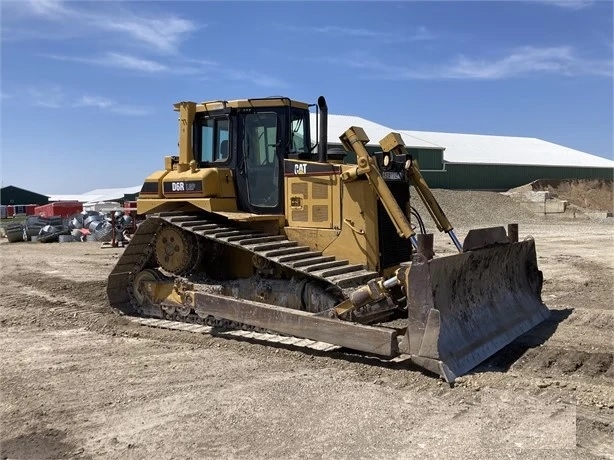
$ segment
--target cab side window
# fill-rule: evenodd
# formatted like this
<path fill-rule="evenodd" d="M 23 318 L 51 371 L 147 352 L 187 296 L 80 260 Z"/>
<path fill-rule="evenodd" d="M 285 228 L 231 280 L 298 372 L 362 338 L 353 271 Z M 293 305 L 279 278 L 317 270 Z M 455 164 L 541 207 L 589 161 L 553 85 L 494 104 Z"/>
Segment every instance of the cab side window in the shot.
<path fill-rule="evenodd" d="M 216 126 L 216 146 L 217 148 L 214 162 L 215 161 L 226 161 L 229 156 L 229 119 L 222 119 L 217 121 Z"/>
<path fill-rule="evenodd" d="M 305 153 L 309 151 L 306 142 L 305 126 L 307 125 L 306 120 L 307 115 L 302 111 L 294 110 L 293 109 L 291 121 L 291 153 Z"/>
<path fill-rule="evenodd" d="M 207 119 L 201 126 L 201 139 L 200 158 L 201 162 L 212 162 L 214 157 L 214 132 L 215 120 L 211 119 Z"/>
<path fill-rule="evenodd" d="M 198 129 L 196 145 L 195 146 L 201 163 L 224 162 L 228 160 L 230 152 L 229 145 L 229 120 L 226 118 L 207 118 L 202 121 Z"/>

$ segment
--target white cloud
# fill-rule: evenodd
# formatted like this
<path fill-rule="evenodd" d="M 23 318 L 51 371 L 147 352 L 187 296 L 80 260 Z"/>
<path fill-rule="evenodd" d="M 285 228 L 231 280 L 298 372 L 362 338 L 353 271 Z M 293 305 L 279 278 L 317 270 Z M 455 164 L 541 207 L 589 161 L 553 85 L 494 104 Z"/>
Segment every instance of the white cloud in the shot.
<path fill-rule="evenodd" d="M 447 64 L 421 66 L 414 62 L 410 67 L 401 65 L 393 66 L 366 55 L 359 54 L 347 59 L 323 58 L 329 64 L 340 64 L 373 72 L 368 78 L 396 80 L 434 79 L 499 80 L 541 74 L 550 74 L 564 76 L 576 76 L 585 75 L 607 77 L 612 77 L 614 73 L 612 60 L 592 60 L 579 57 L 572 47 L 563 46 L 559 47 L 521 47 L 502 57 L 492 59 L 469 57 L 460 55 Z"/>
<path fill-rule="evenodd" d="M 43 57 L 56 60 L 131 71 L 136 71 L 141 75 L 145 73 L 155 75 L 161 74 L 177 76 L 204 76 L 218 69 L 219 64 L 212 61 L 175 57 L 165 62 L 160 61 L 118 52 L 108 52 L 101 55 L 89 57 L 83 56 L 75 56 L 52 54 L 40 55 Z"/>
<path fill-rule="evenodd" d="M 531 0 L 532 3 L 536 3 L 548 5 L 571 10 L 579 10 L 590 6 L 594 4 L 594 0 Z"/>
<path fill-rule="evenodd" d="M 143 116 L 152 113 L 149 108 L 140 106 L 123 104 L 106 97 L 88 94 L 80 95 L 71 94 L 59 85 L 51 85 L 31 86 L 26 88 L 23 92 L 26 101 L 31 106 L 50 109 L 81 108 L 86 108 L 97 109 L 116 114 L 122 115 Z"/>
<path fill-rule="evenodd" d="M 15 13 L 18 18 L 31 17 L 57 25 L 57 34 L 66 34 L 65 28 L 85 36 L 96 32 L 113 32 L 121 37 L 130 39 L 137 43 L 147 46 L 149 50 L 166 53 L 177 53 L 179 46 L 192 32 L 206 26 L 197 24 L 190 20 L 167 13 L 160 13 L 156 15 L 143 15 L 119 6 L 119 2 L 94 2 L 90 1 L 72 2 L 67 2 L 60 0 L 21 0 L 14 2 L 18 7 L 13 6 L 12 10 L 19 10 Z"/>
<path fill-rule="evenodd" d="M 139 40 L 156 48 L 161 51 L 168 52 L 176 51 L 180 43 L 187 34 L 196 30 L 196 26 L 190 21 L 172 16 L 165 19 L 130 18 L 124 19 L 102 19 L 100 27 L 107 30 L 123 32 L 129 35 L 133 38 Z"/>
<path fill-rule="evenodd" d="M 151 114 L 153 112 L 148 108 L 135 106 L 121 105 L 116 105 L 109 110 L 114 113 L 119 115 L 134 116 L 146 116 Z"/>
<path fill-rule="evenodd" d="M 166 71 L 169 69 L 166 65 L 156 61 L 136 57 L 120 53 L 108 52 L 101 62 L 102 65 L 121 68 L 138 70 L 148 72 L 157 72 Z"/>
<path fill-rule="evenodd" d="M 3 23 L 0 29 L 0 37 L 3 44 L 8 43 L 24 41 L 44 41 L 48 42 L 53 41 L 73 40 L 79 38 L 79 34 L 75 31 L 65 30 L 46 30 L 16 26 L 11 26 Z"/>
<path fill-rule="evenodd" d="M 380 32 L 372 30 L 361 28 L 351 28 L 336 26 L 323 26 L 321 27 L 308 27 L 303 30 L 307 30 L 305 31 L 327 34 L 342 35 L 346 35 L 362 37 L 375 37 L 379 36 L 383 34 L 388 35 L 387 33 Z"/>
<path fill-rule="evenodd" d="M 104 109 L 114 106 L 115 102 L 107 98 L 102 97 L 98 96 L 93 96 L 83 95 L 75 104 L 76 107 L 94 107 Z"/>
<path fill-rule="evenodd" d="M 229 69 L 223 69 L 221 72 L 226 78 L 237 81 L 245 81 L 253 84 L 257 86 L 279 88 L 284 88 L 288 85 L 282 80 L 272 76 L 253 71 L 241 71 Z"/>
<path fill-rule="evenodd" d="M 459 56 L 452 65 L 447 68 L 447 73 L 453 78 L 497 79 L 531 73 L 549 72 L 564 73 L 574 61 L 571 48 L 567 47 L 549 48 L 537 48 L 527 47 L 516 50 L 509 55 L 502 58 L 491 60 L 469 58 L 463 55 Z"/>
<path fill-rule="evenodd" d="M 46 17 L 51 18 L 60 18 L 66 14 L 66 9 L 63 0 L 23 0 L 22 4 L 26 7 L 31 9 L 33 13 Z"/>
<path fill-rule="evenodd" d="M 345 36 L 357 38 L 364 38 L 374 40 L 384 40 L 387 42 L 405 42 L 429 40 L 435 39 L 436 35 L 423 26 L 419 27 L 413 32 L 407 29 L 394 32 L 354 27 L 344 27 L 335 25 L 315 26 L 307 26 L 303 27 L 283 24 L 276 24 L 277 29 L 293 32 L 297 32 L 338 36 Z"/>
<path fill-rule="evenodd" d="M 25 33 L 9 34 L 3 33 L 8 41 L 19 39 L 45 39 L 57 32 L 57 39 L 85 36 L 89 37 L 102 34 L 107 51 L 74 55 L 65 52 L 41 55 L 55 60 L 137 72 L 141 74 L 191 77 L 202 79 L 226 79 L 249 82 L 255 85 L 267 87 L 283 86 L 283 82 L 274 76 L 248 69 L 238 69 L 233 66 L 223 66 L 210 60 L 189 58 L 180 52 L 180 45 L 194 31 L 205 26 L 175 15 L 160 13 L 156 15 L 136 13 L 137 9 L 128 10 L 117 2 L 46 0 L 15 0 L 10 9 L 10 20 L 36 19 L 38 22 L 17 22 L 13 30 L 23 30 Z M 134 51 L 134 43 L 146 46 L 146 50 Z M 42 22 L 50 29 L 34 27 Z M 155 57 L 151 58 L 151 52 L 156 52 Z M 90 44 L 84 40 L 81 44 Z"/>
<path fill-rule="evenodd" d="M 168 66 L 157 61 L 138 57 L 122 53 L 114 52 L 108 52 L 103 55 L 95 57 L 84 57 L 61 55 L 46 55 L 46 57 L 57 60 L 81 63 L 106 67 L 134 70 L 151 73 L 165 72 L 170 70 Z"/>
<path fill-rule="evenodd" d="M 84 107 L 95 108 L 122 115 L 142 116 L 150 114 L 150 110 L 144 107 L 125 105 L 119 104 L 115 101 L 105 97 L 98 96 L 84 95 L 79 98 L 73 105 L 75 107 Z"/>
<path fill-rule="evenodd" d="M 535 47 L 525 47 L 517 49 L 507 56 L 489 61 L 481 59 L 472 59 L 461 55 L 453 64 L 448 67 L 447 72 L 451 78 L 497 79 L 520 76 L 530 74 L 549 73 L 567 76 L 585 75 L 604 76 L 612 76 L 612 61 L 603 61 L 589 60 L 579 57 L 571 47 L 557 47 L 541 48 Z"/>
<path fill-rule="evenodd" d="M 61 55 L 43 55 L 48 58 L 63 61 L 128 70 L 133 70 L 153 74 L 166 74 L 178 76 L 190 76 L 202 79 L 228 79 L 236 81 L 246 81 L 258 86 L 269 87 L 285 87 L 286 85 L 283 81 L 276 77 L 256 71 L 244 70 L 238 70 L 231 67 L 222 66 L 215 62 L 206 60 L 177 58 L 166 64 L 161 62 L 129 55 L 115 52 L 110 52 L 101 56 L 93 57 L 80 57 Z"/>
<path fill-rule="evenodd" d="M 50 108 L 59 108 L 63 106 L 65 98 L 65 95 L 62 89 L 59 85 L 46 85 L 39 87 L 29 87 L 26 91 L 32 105 L 37 107 Z"/>

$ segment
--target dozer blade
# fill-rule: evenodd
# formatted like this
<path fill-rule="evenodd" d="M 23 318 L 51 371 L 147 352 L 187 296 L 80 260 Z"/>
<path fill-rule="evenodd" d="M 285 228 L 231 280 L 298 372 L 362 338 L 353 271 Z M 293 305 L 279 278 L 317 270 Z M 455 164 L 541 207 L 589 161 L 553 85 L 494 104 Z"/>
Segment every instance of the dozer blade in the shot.
<path fill-rule="evenodd" d="M 453 382 L 456 377 L 466 373 L 505 346 L 547 318 L 550 312 L 541 300 L 542 274 L 538 269 L 534 240 L 500 244 L 480 249 L 470 250 L 457 255 L 428 260 L 420 254 L 416 255 L 407 274 L 409 320 L 404 347 L 416 364 L 441 375 L 447 382 Z"/>

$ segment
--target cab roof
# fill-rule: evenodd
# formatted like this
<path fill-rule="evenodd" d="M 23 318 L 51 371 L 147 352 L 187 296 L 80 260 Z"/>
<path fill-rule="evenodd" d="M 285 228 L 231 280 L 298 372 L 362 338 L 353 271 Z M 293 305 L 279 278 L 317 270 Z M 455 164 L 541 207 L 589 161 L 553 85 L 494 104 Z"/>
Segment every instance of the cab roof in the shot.
<path fill-rule="evenodd" d="M 290 98 L 279 96 L 281 97 L 254 98 L 230 100 L 231 101 L 221 100 L 204 101 L 196 104 L 196 112 L 205 112 L 223 110 L 230 108 L 247 108 L 270 107 L 277 107 L 290 106 L 307 110 L 309 109 L 309 105 L 306 103 L 290 99 Z M 175 110 L 179 109 L 181 102 L 174 104 Z"/>

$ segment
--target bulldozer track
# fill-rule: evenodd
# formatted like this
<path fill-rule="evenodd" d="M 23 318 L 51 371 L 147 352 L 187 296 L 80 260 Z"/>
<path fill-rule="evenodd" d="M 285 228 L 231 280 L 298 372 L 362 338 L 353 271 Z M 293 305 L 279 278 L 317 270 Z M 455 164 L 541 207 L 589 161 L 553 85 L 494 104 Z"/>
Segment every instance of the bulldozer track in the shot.
<path fill-rule="evenodd" d="M 191 324 L 180 321 L 173 321 L 150 318 L 133 318 L 132 321 L 145 326 L 164 329 L 185 331 L 188 332 L 221 336 L 225 337 L 246 339 L 273 344 L 279 344 L 321 351 L 330 351 L 342 349 L 341 347 L 323 342 L 314 341 L 309 339 L 304 339 L 293 337 L 243 330 L 232 330 L 218 331 L 210 326 L 195 324 Z"/>
<path fill-rule="evenodd" d="M 253 331 L 241 330 L 218 330 L 210 326 L 189 323 L 182 321 L 172 321 L 162 319 L 131 317 L 126 318 L 133 323 L 148 327 L 169 330 L 175 330 L 200 334 L 213 335 L 226 338 L 243 339 L 271 344 L 284 345 L 299 348 L 327 352 L 342 349 L 339 346 L 327 343 L 312 340 Z M 102 318 L 103 314 L 96 312 L 83 310 L 83 308 L 70 306 L 62 306 L 48 309 L 51 313 L 72 316 L 77 316 L 91 320 Z"/>
<path fill-rule="evenodd" d="M 367 270 L 361 265 L 351 264 L 346 260 L 339 260 L 332 256 L 324 256 L 321 251 L 315 251 L 307 246 L 302 246 L 282 235 L 241 228 L 236 222 L 217 218 L 204 213 L 167 212 L 151 215 L 140 225 L 109 276 L 107 291 L 110 305 L 118 313 L 131 316 L 172 320 L 179 324 L 187 323 L 193 325 L 196 315 L 183 316 L 179 315 L 166 316 L 155 309 L 148 311 L 137 304 L 132 293 L 132 285 L 135 275 L 142 270 L 155 264 L 153 244 L 157 231 L 164 225 L 171 225 L 193 234 L 198 238 L 244 250 L 272 264 L 282 267 L 296 275 L 326 283 L 331 288 L 337 287 L 341 292 L 361 285 L 379 276 L 377 272 Z M 234 324 L 234 329 L 241 329 L 242 325 Z M 209 325 L 198 325 L 205 328 Z"/>

